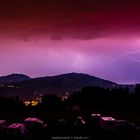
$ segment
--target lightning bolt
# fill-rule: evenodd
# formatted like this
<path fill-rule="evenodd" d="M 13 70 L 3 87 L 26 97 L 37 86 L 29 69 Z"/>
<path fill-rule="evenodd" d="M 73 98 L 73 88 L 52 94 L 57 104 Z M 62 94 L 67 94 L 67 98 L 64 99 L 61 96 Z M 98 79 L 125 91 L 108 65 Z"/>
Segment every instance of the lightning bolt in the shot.
<path fill-rule="evenodd" d="M 134 51 L 130 51 L 121 55 L 119 54 L 105 54 L 105 56 L 115 56 L 113 57 L 115 58 L 110 60 L 116 62 L 114 61 L 118 61 L 121 60 L 125 58 L 128 60 L 131 60 L 139 64 L 140 64 L 140 60 L 135 58 L 135 57 L 132 56 L 132 55 L 140 53 L 140 50 L 136 50 Z"/>

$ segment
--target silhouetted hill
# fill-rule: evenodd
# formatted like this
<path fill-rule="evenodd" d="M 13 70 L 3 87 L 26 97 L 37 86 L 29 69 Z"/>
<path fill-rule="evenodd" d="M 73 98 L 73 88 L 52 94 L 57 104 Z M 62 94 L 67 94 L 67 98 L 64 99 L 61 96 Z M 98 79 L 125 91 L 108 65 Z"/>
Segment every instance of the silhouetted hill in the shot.
<path fill-rule="evenodd" d="M 31 78 L 25 75 L 21 74 L 13 74 L 9 75 L 0 77 L 0 83 L 12 83 L 19 82 L 27 80 L 30 80 Z"/>
<path fill-rule="evenodd" d="M 117 84 L 107 80 L 102 79 L 92 76 L 86 74 L 76 73 L 67 73 L 69 74 L 64 74 L 56 76 L 42 77 L 33 79 L 26 81 L 21 82 L 17 84 L 17 86 L 23 89 L 29 90 L 36 91 L 36 93 L 43 94 L 52 94 L 63 95 L 67 92 L 72 93 L 74 91 L 80 90 L 82 88 L 86 86 L 93 86 L 108 87 L 112 87 L 113 85 L 117 85 Z"/>

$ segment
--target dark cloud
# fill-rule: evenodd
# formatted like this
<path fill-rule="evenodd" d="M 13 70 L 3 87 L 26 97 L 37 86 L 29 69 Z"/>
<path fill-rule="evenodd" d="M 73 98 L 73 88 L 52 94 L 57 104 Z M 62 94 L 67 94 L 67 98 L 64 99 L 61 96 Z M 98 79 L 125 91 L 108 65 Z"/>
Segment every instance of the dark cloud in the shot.
<path fill-rule="evenodd" d="M 85 39 L 90 39 L 104 36 L 116 33 L 117 34 L 131 34 L 134 32 L 140 32 L 140 26 L 139 28 L 140 21 L 139 17 L 140 11 L 139 7 L 140 5 L 137 1 L 133 0 L 134 1 L 124 0 L 20 0 L 22 1 L 16 0 L 3 0 L 0 4 L 0 31 L 7 32 L 7 34 L 11 33 L 20 36 L 25 36 L 22 38 L 30 38 L 34 36 L 42 37 L 43 36 L 48 37 L 52 39 L 72 38 Z"/>
<path fill-rule="evenodd" d="M 59 35 L 54 35 L 49 38 L 52 40 L 62 40 L 61 36 Z"/>

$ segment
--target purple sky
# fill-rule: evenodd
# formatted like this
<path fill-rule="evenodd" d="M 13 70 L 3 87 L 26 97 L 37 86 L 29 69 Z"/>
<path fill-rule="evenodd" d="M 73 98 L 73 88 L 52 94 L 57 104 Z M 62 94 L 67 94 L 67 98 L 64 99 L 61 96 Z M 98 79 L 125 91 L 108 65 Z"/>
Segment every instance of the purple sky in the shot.
<path fill-rule="evenodd" d="M 3 0 L 0 4 L 0 75 L 5 75 L 13 73 L 21 73 L 26 74 L 32 77 L 52 75 L 73 72 L 79 72 L 88 74 L 121 83 L 133 83 L 140 82 L 140 7 L 140 3 L 135 0 L 132 1 L 126 0 L 56 0 Z"/>

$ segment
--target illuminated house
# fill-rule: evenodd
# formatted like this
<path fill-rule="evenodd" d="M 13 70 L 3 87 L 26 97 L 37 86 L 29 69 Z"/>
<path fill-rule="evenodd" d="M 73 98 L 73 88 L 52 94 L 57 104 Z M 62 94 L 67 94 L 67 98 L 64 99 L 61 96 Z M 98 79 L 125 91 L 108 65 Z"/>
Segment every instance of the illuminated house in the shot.
<path fill-rule="evenodd" d="M 94 118 L 98 117 L 99 119 L 101 116 L 101 114 L 91 114 L 91 117 Z"/>
<path fill-rule="evenodd" d="M 0 130 L 2 130 L 6 128 L 7 126 L 7 121 L 5 120 L 0 120 Z"/>
<path fill-rule="evenodd" d="M 91 114 L 90 119 L 92 127 L 99 127 L 100 125 L 101 114 Z"/>
<path fill-rule="evenodd" d="M 26 118 L 24 121 L 24 124 L 28 130 L 30 134 L 31 133 L 36 132 L 41 129 L 44 128 L 44 121 L 41 120 L 37 118 L 28 117 L 30 118 Z"/>
<path fill-rule="evenodd" d="M 15 136 L 18 137 L 16 136 L 21 137 L 23 136 L 24 137 L 26 135 L 27 131 L 25 127 L 22 123 L 15 123 L 11 124 L 9 127 L 8 125 L 7 131 L 7 135 L 11 137 L 12 136 Z M 12 138 L 13 138 L 14 137 L 12 137 Z"/>
<path fill-rule="evenodd" d="M 114 127 L 116 123 L 116 119 L 115 119 L 111 117 L 101 117 L 100 124 L 102 128 L 105 128 L 110 129 Z"/>

